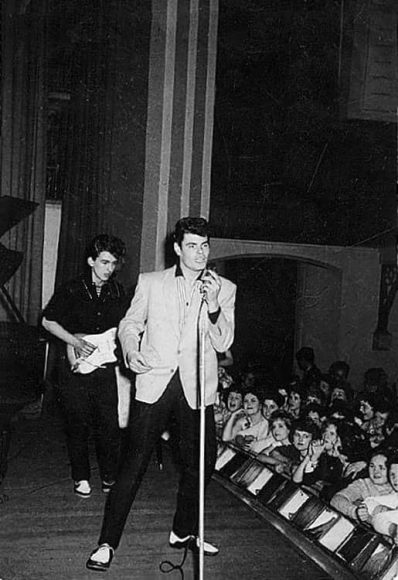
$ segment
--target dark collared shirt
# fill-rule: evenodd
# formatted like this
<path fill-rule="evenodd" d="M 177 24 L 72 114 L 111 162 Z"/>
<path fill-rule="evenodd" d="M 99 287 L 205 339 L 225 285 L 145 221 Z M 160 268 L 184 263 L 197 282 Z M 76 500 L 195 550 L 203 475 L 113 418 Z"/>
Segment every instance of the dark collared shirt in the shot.
<path fill-rule="evenodd" d="M 124 289 L 116 280 L 112 279 L 101 287 L 101 291 L 98 296 L 96 288 L 92 281 L 91 272 L 67 283 L 57 290 L 44 310 L 43 314 L 46 319 L 57 322 L 72 334 L 78 333 L 89 334 L 99 334 L 110 328 L 117 326 L 127 310 L 128 305 Z"/>

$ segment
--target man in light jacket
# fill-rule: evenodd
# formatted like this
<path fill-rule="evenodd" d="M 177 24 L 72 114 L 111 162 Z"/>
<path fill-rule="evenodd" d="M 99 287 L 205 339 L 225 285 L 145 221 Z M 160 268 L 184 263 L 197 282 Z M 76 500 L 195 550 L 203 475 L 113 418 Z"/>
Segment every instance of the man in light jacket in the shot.
<path fill-rule="evenodd" d="M 213 406 L 216 396 L 218 380 L 217 355 L 230 348 L 234 337 L 234 312 L 236 285 L 207 268 L 210 247 L 208 222 L 202 218 L 187 217 L 178 220 L 174 233 L 174 250 L 179 260 L 177 265 L 164 271 L 141 274 L 129 309 L 119 327 L 119 336 L 126 364 L 136 375 L 136 398 L 130 421 L 130 449 L 106 504 L 103 524 L 98 546 L 85 565 L 90 569 L 101 571 L 110 567 L 114 551 L 118 547 L 125 523 L 156 443 L 164 430 L 171 415 L 175 416 L 178 426 L 182 465 L 177 500 L 177 507 L 169 540 L 171 547 L 198 546 L 199 476 L 199 430 L 200 420 L 198 391 L 200 374 L 204 374 L 205 410 L 205 485 L 209 482 L 215 465 L 216 445 Z M 204 554 L 217 555 L 218 549 L 208 542 L 204 542 Z M 199 372 L 199 356 L 205 371 Z M 199 354 L 199 341 L 204 352 Z"/>

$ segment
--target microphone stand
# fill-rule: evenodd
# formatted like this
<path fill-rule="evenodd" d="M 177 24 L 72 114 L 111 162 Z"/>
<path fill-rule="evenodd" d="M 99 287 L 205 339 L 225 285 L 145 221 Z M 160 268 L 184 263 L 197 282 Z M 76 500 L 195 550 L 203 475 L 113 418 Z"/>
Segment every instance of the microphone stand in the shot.
<path fill-rule="evenodd" d="M 199 531 L 198 535 L 199 543 L 199 580 L 203 580 L 204 576 L 204 508 L 205 476 L 205 412 L 206 408 L 205 401 L 205 364 L 204 360 L 205 344 L 205 318 L 202 314 L 205 301 L 205 296 L 203 296 L 199 312 L 198 323 L 199 329 L 198 343 L 199 349 L 199 390 L 200 412 L 200 441 L 199 464 Z"/>

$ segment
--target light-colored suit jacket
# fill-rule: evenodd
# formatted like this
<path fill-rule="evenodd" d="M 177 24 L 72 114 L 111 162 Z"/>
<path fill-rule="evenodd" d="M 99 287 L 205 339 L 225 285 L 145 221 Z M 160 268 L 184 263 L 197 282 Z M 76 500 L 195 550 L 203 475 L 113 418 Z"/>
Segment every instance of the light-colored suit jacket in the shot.
<path fill-rule="evenodd" d="M 137 287 L 129 309 L 120 323 L 118 334 L 126 362 L 133 351 L 140 350 L 152 370 L 136 376 L 136 399 L 148 403 L 155 403 L 165 390 L 171 378 L 178 368 L 185 396 L 190 407 L 194 409 L 198 408 L 198 374 L 205 374 L 205 400 L 207 406 L 214 403 L 217 390 L 218 378 L 217 352 L 224 352 L 231 347 L 234 336 L 234 312 L 236 285 L 221 276 L 221 287 L 218 298 L 221 310 L 217 320 L 214 324 L 209 319 L 206 302 L 201 306 L 202 298 L 198 289 L 194 292 L 186 317 L 184 327 L 180 329 L 180 308 L 176 274 L 176 266 L 159 272 L 144 273 L 139 276 Z M 204 372 L 198 373 L 198 320 L 199 314 L 204 326 L 203 351 Z"/>

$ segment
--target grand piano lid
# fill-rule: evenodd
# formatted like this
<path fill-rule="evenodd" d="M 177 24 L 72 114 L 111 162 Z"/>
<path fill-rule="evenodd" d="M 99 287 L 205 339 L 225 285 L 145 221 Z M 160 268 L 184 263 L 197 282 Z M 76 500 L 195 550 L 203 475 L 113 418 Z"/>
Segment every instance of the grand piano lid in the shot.
<path fill-rule="evenodd" d="M 39 204 L 28 200 L 6 196 L 0 196 L 0 237 L 33 212 Z M 24 319 L 5 287 L 5 283 L 11 278 L 20 265 L 23 259 L 23 253 L 15 250 L 11 250 L 0 244 L 0 293 L 5 299 L 11 310 L 19 322 L 25 323 Z"/>
<path fill-rule="evenodd" d="M 0 237 L 4 235 L 8 231 L 33 212 L 39 204 L 28 200 L 7 196 L 0 196 Z"/>

